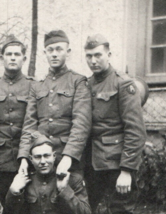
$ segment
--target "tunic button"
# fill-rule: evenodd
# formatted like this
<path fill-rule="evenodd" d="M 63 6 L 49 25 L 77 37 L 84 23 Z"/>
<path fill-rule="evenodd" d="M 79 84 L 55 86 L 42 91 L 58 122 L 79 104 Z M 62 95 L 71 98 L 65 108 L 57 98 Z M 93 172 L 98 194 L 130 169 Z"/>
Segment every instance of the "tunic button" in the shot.
<path fill-rule="evenodd" d="M 44 198 L 45 198 L 43 194 L 41 197 Z"/>
<path fill-rule="evenodd" d="M 49 122 L 52 122 L 54 120 L 51 118 L 49 118 Z"/>
<path fill-rule="evenodd" d="M 44 182 L 43 181 L 43 185 L 46 185 L 48 183 Z"/>
<path fill-rule="evenodd" d="M 14 83 L 12 82 L 8 83 L 11 85 Z"/>
<path fill-rule="evenodd" d="M 51 88 L 50 93 L 53 93 L 53 90 Z"/>
<path fill-rule="evenodd" d="M 96 94 L 94 93 L 92 95 L 94 98 Z"/>
<path fill-rule="evenodd" d="M 49 136 L 50 139 L 54 138 L 52 137 L 54 136 Z"/>
<path fill-rule="evenodd" d="M 115 139 L 115 143 L 118 143 L 120 141 L 116 140 Z"/>
<path fill-rule="evenodd" d="M 51 103 L 48 105 L 51 107 L 54 105 Z"/>
<path fill-rule="evenodd" d="M 12 95 L 12 93 L 10 93 L 9 96 L 10 98 Z"/>
<path fill-rule="evenodd" d="M 10 123 L 10 126 L 13 126 L 13 123 Z"/>
<path fill-rule="evenodd" d="M 56 77 L 53 77 L 53 80 L 56 80 Z"/>
<path fill-rule="evenodd" d="M 11 112 L 14 110 L 11 108 L 8 110 Z"/>

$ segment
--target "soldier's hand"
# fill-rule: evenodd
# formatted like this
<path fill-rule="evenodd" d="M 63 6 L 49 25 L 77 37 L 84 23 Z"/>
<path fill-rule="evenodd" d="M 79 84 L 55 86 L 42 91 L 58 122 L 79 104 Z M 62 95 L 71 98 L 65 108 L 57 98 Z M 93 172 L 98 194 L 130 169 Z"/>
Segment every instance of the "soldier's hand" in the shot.
<path fill-rule="evenodd" d="M 121 172 L 117 180 L 116 184 L 116 188 L 117 192 L 121 193 L 122 194 L 127 193 L 131 191 L 131 184 L 132 180 L 130 172 L 125 171 L 121 171 Z"/>
<path fill-rule="evenodd" d="M 28 162 L 24 157 L 21 161 L 21 163 L 19 168 L 18 173 L 23 174 L 26 176 L 28 175 Z"/>
<path fill-rule="evenodd" d="M 67 187 L 69 181 L 70 175 L 70 174 L 71 173 L 67 172 L 66 176 L 62 178 L 57 175 L 57 188 L 59 192 L 60 192 Z"/>
<path fill-rule="evenodd" d="M 57 167 L 56 173 L 58 176 L 62 176 L 63 178 L 63 175 L 67 174 L 69 169 L 71 166 L 72 162 L 72 158 L 68 156 L 63 156 L 63 157 L 58 166 Z"/>
<path fill-rule="evenodd" d="M 10 191 L 14 194 L 20 194 L 22 189 L 24 189 L 27 184 L 31 181 L 28 176 L 26 176 L 22 173 L 19 174 L 19 172 L 15 177 L 10 187 Z"/>

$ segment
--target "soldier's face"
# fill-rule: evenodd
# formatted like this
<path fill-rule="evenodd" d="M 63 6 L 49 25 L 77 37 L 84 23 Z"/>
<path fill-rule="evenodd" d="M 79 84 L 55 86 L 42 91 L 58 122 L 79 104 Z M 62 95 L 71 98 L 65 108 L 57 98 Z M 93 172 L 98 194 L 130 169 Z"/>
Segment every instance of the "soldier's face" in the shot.
<path fill-rule="evenodd" d="M 2 57 L 4 64 L 5 69 L 9 71 L 13 71 L 13 72 L 21 70 L 22 67 L 26 59 L 25 54 L 24 56 L 21 50 L 21 46 L 19 46 L 15 45 L 17 46 L 10 46 L 6 47 L 6 48 Z"/>
<path fill-rule="evenodd" d="M 70 52 L 70 48 L 69 50 L 68 45 L 66 42 L 59 42 L 57 43 L 51 44 L 46 47 L 45 52 L 48 62 L 51 68 L 57 68 L 61 67 L 65 64 L 66 60 L 66 59 L 68 56 Z"/>
<path fill-rule="evenodd" d="M 32 155 L 30 155 L 30 157 L 31 161 L 34 166 L 34 167 L 38 173 L 43 174 L 43 175 L 48 174 L 54 170 L 55 154 L 55 153 L 52 149 L 52 147 L 46 144 L 43 144 L 43 145 L 35 147 L 36 148 L 32 149 Z"/>
<path fill-rule="evenodd" d="M 93 73 L 99 73 L 107 69 L 109 65 L 109 61 L 110 53 L 103 45 L 100 45 L 93 49 L 87 49 L 85 50 L 86 56 L 86 60 L 89 67 Z"/>

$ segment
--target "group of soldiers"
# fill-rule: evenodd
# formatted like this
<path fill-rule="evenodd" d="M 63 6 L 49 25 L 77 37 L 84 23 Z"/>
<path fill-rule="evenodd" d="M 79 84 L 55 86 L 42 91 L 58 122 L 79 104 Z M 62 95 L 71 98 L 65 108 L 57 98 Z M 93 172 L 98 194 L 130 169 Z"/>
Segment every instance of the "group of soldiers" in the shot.
<path fill-rule="evenodd" d="M 110 50 L 109 43 L 105 37 L 99 34 L 88 37 L 84 48 L 87 63 L 93 74 L 89 79 L 69 69 L 66 64 L 66 60 L 71 51 L 69 39 L 63 30 L 54 30 L 44 36 L 44 50 L 49 66 L 48 74 L 45 78 L 37 81 L 33 77 L 25 76 L 21 71 L 26 58 L 26 49 L 24 44 L 13 35 L 9 35 L 3 44 L 1 52 L 5 70 L 0 80 L 0 200 L 5 214 L 15 213 L 20 214 L 56 214 L 101 214 L 129 214 L 133 213 L 137 192 L 135 176 L 141 162 L 141 154 L 146 138 L 146 134 L 142 114 L 140 93 L 133 80 L 125 74 L 121 75 L 110 65 Z"/>

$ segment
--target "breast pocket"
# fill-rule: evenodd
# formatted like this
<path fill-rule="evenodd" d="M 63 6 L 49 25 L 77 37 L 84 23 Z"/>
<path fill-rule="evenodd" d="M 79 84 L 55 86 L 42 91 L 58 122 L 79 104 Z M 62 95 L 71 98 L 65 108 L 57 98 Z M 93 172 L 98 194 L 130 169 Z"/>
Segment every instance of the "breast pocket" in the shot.
<path fill-rule="evenodd" d="M 74 91 L 63 89 L 65 90 L 59 90 L 57 91 L 58 97 L 58 101 L 61 114 L 61 116 L 68 116 L 68 117 L 72 116 L 73 99 L 74 95 Z"/>
<path fill-rule="evenodd" d="M 121 157 L 121 155 L 123 148 L 124 135 L 122 134 L 117 134 L 119 135 L 109 136 L 104 136 L 103 135 L 102 140 L 104 151 L 106 161 L 107 160 L 119 160 Z"/>
<path fill-rule="evenodd" d="M 40 91 L 42 92 L 38 92 L 36 95 L 37 105 L 37 113 L 39 118 L 41 118 L 45 117 L 47 113 L 48 101 L 48 93 L 50 92 L 46 91 Z"/>
<path fill-rule="evenodd" d="M 113 117 L 113 118 L 117 116 L 118 110 L 118 92 L 116 91 L 112 91 L 110 92 L 106 92 L 98 93 L 96 96 L 96 100 L 95 113 L 101 118 L 109 118 Z"/>
<path fill-rule="evenodd" d="M 11 161 L 12 157 L 11 151 L 10 147 L 6 145 L 8 143 L 4 140 L 1 140 L 0 143 L 0 164 L 3 164 L 8 162 Z"/>

